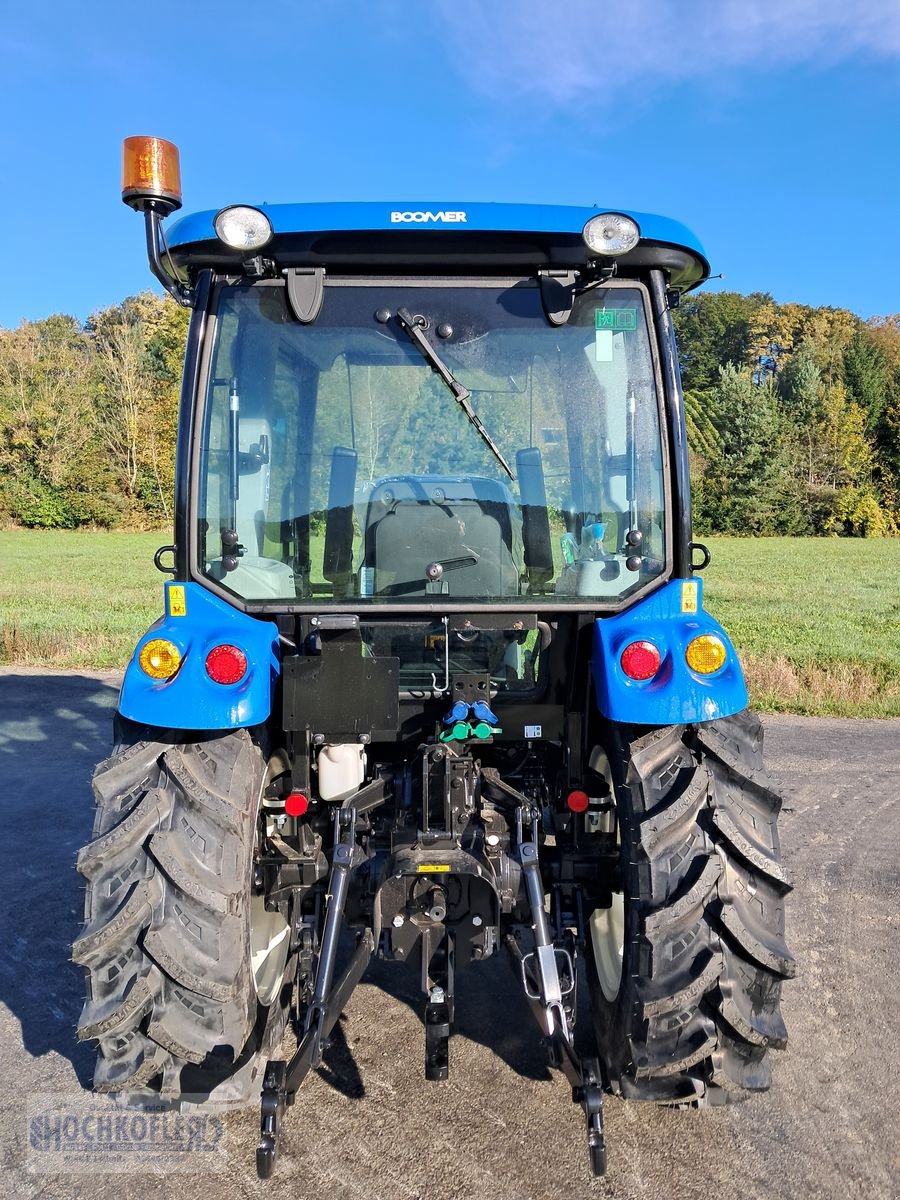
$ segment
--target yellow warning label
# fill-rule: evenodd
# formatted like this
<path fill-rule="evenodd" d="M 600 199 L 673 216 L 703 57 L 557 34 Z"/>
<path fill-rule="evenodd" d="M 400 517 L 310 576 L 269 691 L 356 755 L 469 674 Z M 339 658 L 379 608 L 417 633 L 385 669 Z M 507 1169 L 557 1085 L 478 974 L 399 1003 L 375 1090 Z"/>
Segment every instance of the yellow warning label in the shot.
<path fill-rule="evenodd" d="M 417 873 L 449 873 L 451 869 L 450 865 L 446 864 L 419 864 L 417 867 Z"/>
<path fill-rule="evenodd" d="M 181 617 L 186 615 L 186 607 L 185 590 L 184 586 L 176 585 L 170 585 L 167 589 L 169 616 L 174 617 Z"/>
<path fill-rule="evenodd" d="M 698 613 L 698 599 L 699 585 L 697 580 L 683 582 L 682 587 L 681 610 L 684 613 Z"/>

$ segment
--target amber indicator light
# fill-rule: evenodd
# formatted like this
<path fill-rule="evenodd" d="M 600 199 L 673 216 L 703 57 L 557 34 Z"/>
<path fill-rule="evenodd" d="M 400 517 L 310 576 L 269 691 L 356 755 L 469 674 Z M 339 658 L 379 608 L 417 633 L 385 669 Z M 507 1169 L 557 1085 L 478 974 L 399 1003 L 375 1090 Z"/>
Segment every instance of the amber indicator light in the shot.
<path fill-rule="evenodd" d="M 717 635 L 705 634 L 696 637 L 690 642 L 685 651 L 686 660 L 691 669 L 700 674 L 710 674 L 716 672 L 723 666 L 727 656 L 726 648 L 723 642 Z"/>
<path fill-rule="evenodd" d="M 144 672 L 153 679 L 162 680 L 170 678 L 177 672 L 181 663 L 181 653 L 173 643 L 166 639 L 152 639 L 145 644 L 140 651 L 138 657 L 139 664 Z"/>

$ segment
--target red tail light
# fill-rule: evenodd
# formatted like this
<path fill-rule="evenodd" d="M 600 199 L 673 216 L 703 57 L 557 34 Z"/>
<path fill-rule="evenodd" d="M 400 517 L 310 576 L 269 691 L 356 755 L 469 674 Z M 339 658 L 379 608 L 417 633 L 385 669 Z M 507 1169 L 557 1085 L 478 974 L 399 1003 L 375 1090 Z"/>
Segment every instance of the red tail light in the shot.
<path fill-rule="evenodd" d="M 630 678 L 634 680 L 645 680 L 653 677 L 659 669 L 661 662 L 660 652 L 654 644 L 648 641 L 641 640 L 629 644 L 622 652 L 620 662 L 623 672 Z"/>
<path fill-rule="evenodd" d="M 245 654 L 238 648 L 229 644 L 221 644 L 210 650 L 205 661 L 206 672 L 212 680 L 220 684 L 233 684 L 239 682 L 247 672 L 247 660 Z"/>

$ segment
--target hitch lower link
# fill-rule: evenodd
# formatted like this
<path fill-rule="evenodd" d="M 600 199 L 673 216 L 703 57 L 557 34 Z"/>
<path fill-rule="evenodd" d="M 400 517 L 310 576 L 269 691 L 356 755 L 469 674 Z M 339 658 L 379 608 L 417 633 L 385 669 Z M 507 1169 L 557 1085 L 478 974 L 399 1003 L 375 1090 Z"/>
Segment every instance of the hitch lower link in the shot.
<path fill-rule="evenodd" d="M 258 1178 L 269 1179 L 274 1171 L 285 1108 L 294 1103 L 296 1093 L 309 1071 L 320 1066 L 329 1036 L 375 951 L 374 931 L 367 927 L 358 938 L 356 949 L 338 981 L 333 980 L 351 872 L 356 864 L 356 823 L 358 814 L 376 807 L 382 797 L 374 793 L 366 802 L 358 793 L 356 806 L 341 808 L 335 814 L 335 845 L 327 895 L 324 924 L 311 1001 L 307 1007 L 302 1036 L 290 1062 L 270 1060 L 264 1073 L 261 1100 L 260 1137 L 256 1157 Z M 516 814 L 518 850 L 534 934 L 535 951 L 523 956 L 512 940 L 511 948 L 519 956 L 525 993 L 544 1034 L 551 1066 L 561 1070 L 572 1087 L 572 1100 L 583 1108 L 591 1168 L 596 1177 L 606 1174 L 606 1154 L 603 1125 L 603 1089 L 599 1062 L 595 1059 L 581 1059 L 574 1048 L 566 1002 L 575 990 L 575 968 L 570 950 L 554 944 L 549 931 L 537 842 L 538 810 L 519 807 Z M 447 1078 L 447 1046 L 452 1018 L 452 953 L 445 968 L 436 971 L 425 1014 L 426 1040 L 426 1076 L 434 1080 Z M 532 829 L 529 841 L 523 837 L 523 827 L 527 822 Z"/>
<path fill-rule="evenodd" d="M 293 1104 L 298 1089 L 310 1070 L 320 1066 L 329 1035 L 371 959 L 375 946 L 373 931 L 367 928 L 359 938 L 355 951 L 337 983 L 333 979 L 351 870 L 354 864 L 357 808 L 340 808 L 335 814 L 335 846 L 328 890 L 324 925 L 312 999 L 306 1012 L 303 1036 L 290 1062 L 270 1060 L 265 1070 L 261 1098 L 260 1140 L 256 1152 L 257 1173 L 260 1179 L 270 1178 L 274 1170 L 285 1107 Z"/>
<path fill-rule="evenodd" d="M 569 950 L 555 945 L 550 936 L 544 901 L 544 887 L 540 869 L 537 836 L 538 812 L 532 809 L 529 815 L 532 833 L 530 841 L 521 837 L 522 815 L 520 810 L 517 822 L 519 829 L 519 854 L 532 920 L 535 950 L 521 958 L 523 986 L 535 1016 L 544 1031 L 550 1065 L 562 1071 L 571 1085 L 573 1102 L 581 1105 L 585 1116 L 588 1149 L 592 1173 L 596 1176 L 606 1175 L 607 1161 L 603 1122 L 603 1088 L 599 1061 L 592 1058 L 581 1059 L 575 1050 L 565 1000 L 575 989 L 575 969 Z M 563 966 L 567 984 L 563 985 L 559 965 Z"/>

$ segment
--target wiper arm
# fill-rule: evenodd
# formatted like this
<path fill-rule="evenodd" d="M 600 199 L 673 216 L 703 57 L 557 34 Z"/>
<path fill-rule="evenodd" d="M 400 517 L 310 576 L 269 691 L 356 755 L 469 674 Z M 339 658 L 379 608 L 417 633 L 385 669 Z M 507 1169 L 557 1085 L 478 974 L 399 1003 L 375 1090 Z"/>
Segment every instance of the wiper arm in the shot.
<path fill-rule="evenodd" d="M 424 334 L 425 318 L 421 316 L 412 316 L 406 308 L 400 308 L 396 313 L 403 328 L 422 355 L 447 386 L 471 423 L 511 480 L 515 478 L 511 469 L 503 455 L 487 431 L 470 403 L 471 393 L 457 380 Z"/>

